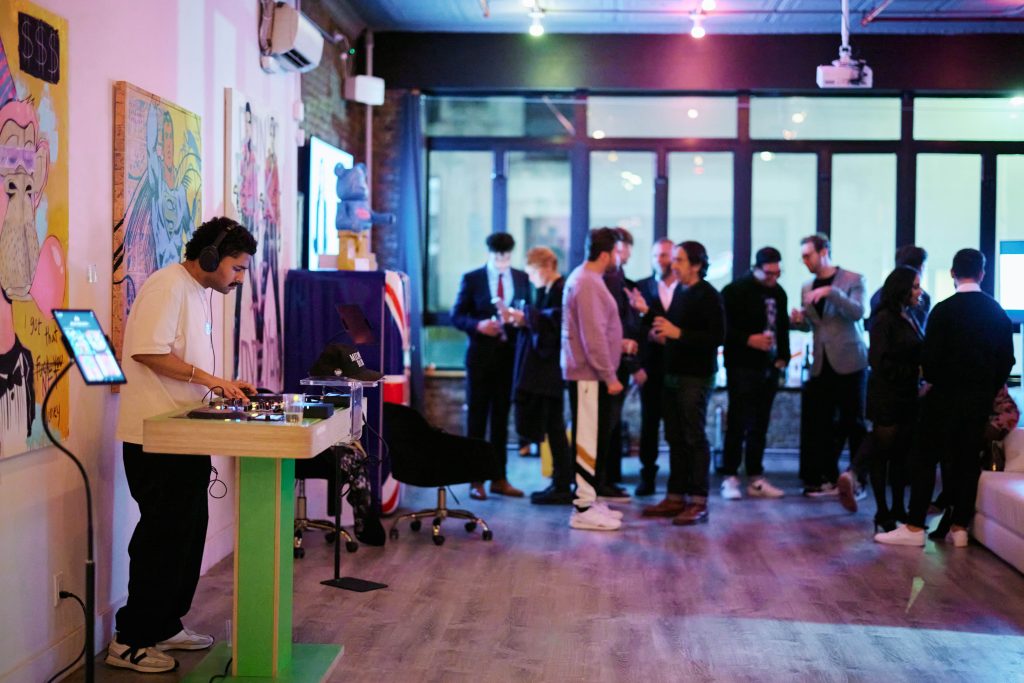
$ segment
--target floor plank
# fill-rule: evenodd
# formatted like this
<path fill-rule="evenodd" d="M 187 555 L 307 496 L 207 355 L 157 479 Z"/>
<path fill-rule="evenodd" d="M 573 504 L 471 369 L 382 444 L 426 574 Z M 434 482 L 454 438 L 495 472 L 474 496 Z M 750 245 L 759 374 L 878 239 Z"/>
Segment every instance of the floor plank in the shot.
<path fill-rule="evenodd" d="M 567 508 L 533 507 L 523 500 L 468 501 L 465 485 L 455 489 L 463 504 L 485 518 L 494 530 L 495 541 L 486 543 L 454 521 L 445 527 L 446 545 L 435 547 L 428 532 L 413 533 L 404 525 L 399 541 L 343 556 L 343 574 L 389 583 L 388 588 L 364 594 L 321 586 L 332 570 L 330 549 L 315 535 L 308 535 L 306 558 L 295 563 L 295 641 L 344 643 L 345 654 L 331 681 L 543 682 L 696 681 L 1024 681 L 1024 576 L 978 545 L 962 550 L 931 542 L 924 551 L 873 544 L 870 501 L 854 516 L 843 511 L 835 500 L 813 501 L 799 497 L 793 456 L 775 455 L 766 464 L 790 495 L 781 500 L 711 501 L 710 524 L 687 528 L 672 527 L 667 520 L 642 520 L 639 501 L 620 506 L 627 514 L 623 531 L 608 533 L 569 530 Z M 202 578 L 189 626 L 221 636 L 230 613 L 231 558 Z M 510 480 L 528 489 L 542 487 L 538 460 L 510 455 Z M 179 674 L 140 676 L 98 665 L 97 681 L 176 680 Z M 410 489 L 405 507 L 421 507 L 433 502 L 433 491 Z M 189 671 L 201 655 L 183 653 L 181 671 Z M 626 480 L 635 481 L 637 459 L 625 460 Z M 910 599 L 915 580 L 923 587 L 911 605 Z M 80 670 L 70 680 L 84 680 Z"/>

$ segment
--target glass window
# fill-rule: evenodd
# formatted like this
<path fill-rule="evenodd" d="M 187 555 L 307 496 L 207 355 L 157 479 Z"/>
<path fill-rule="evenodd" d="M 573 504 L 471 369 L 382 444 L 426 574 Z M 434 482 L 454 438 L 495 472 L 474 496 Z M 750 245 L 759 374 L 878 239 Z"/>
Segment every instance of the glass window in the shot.
<path fill-rule="evenodd" d="M 1024 155 L 998 155 L 997 160 L 997 189 L 996 234 L 997 258 L 1000 241 L 1017 241 L 1024 240 L 1024 194 L 1020 190 L 1024 185 Z M 994 268 L 988 268 L 996 279 L 995 288 L 996 297 L 1002 301 L 999 281 L 1000 277 L 998 265 Z M 1019 375 L 1024 364 L 1024 354 L 1016 352 L 1016 364 L 1011 374 Z M 1020 332 L 1015 332 L 1014 349 L 1020 349 Z M 1010 308 L 1005 302 L 1003 307 Z M 1022 292 L 1017 291 L 1018 298 Z"/>
<path fill-rule="evenodd" d="M 508 171 L 507 182 L 508 213 L 507 230 L 516 240 L 517 245 L 513 260 L 514 267 L 524 267 L 526 251 L 535 246 L 545 246 L 551 248 L 558 257 L 560 271 L 568 273 L 567 262 L 569 250 L 569 229 L 571 198 L 571 172 L 567 153 L 559 151 L 549 152 L 511 152 L 507 154 Z"/>
<path fill-rule="evenodd" d="M 633 255 L 625 268 L 626 276 L 634 280 L 649 276 L 649 257 L 653 235 L 655 155 L 649 152 L 601 152 L 591 152 L 589 209 L 590 227 L 624 227 L 630 231 L 634 239 Z M 569 270 L 579 264 L 570 264 Z"/>
<path fill-rule="evenodd" d="M 435 152 L 429 154 L 428 205 L 427 286 L 429 311 L 448 312 L 455 301 L 462 273 L 483 264 L 488 256 L 484 240 L 492 230 L 492 182 L 493 156 L 491 152 Z"/>
<path fill-rule="evenodd" d="M 710 265 L 707 279 L 719 290 L 732 280 L 733 240 L 733 153 L 670 153 L 668 160 L 669 177 L 668 192 L 668 236 L 675 244 L 688 239 L 702 243 L 709 252 Z"/>
<path fill-rule="evenodd" d="M 800 240 L 816 232 L 817 208 L 817 160 L 815 154 L 774 154 L 770 152 L 762 152 L 754 156 L 752 185 L 751 254 L 766 246 L 774 246 L 783 255 L 781 284 L 785 290 L 793 307 L 798 305 L 802 283 L 810 277 L 801 260 Z"/>
<path fill-rule="evenodd" d="M 832 157 L 832 193 L 831 238 L 833 259 L 838 265 L 865 276 L 867 289 L 864 303 L 882 284 L 894 267 L 896 232 L 896 156 L 888 154 L 839 154 Z"/>
<path fill-rule="evenodd" d="M 638 138 L 737 138 L 737 99 L 733 97 L 606 97 L 592 96 L 587 98 L 587 115 L 588 135 L 593 138 L 633 137 Z"/>
<path fill-rule="evenodd" d="M 1006 98 L 915 98 L 914 103 L 914 139 L 925 140 L 1024 141 L 1024 97 Z"/>
<path fill-rule="evenodd" d="M 450 326 L 425 326 L 423 330 L 422 342 L 423 346 L 423 363 L 425 368 L 434 369 L 464 369 L 467 336 L 462 331 Z"/>
<path fill-rule="evenodd" d="M 917 189 L 916 196 L 915 243 L 927 249 L 928 257 L 921 286 L 930 294 L 933 304 L 951 296 L 956 289 L 949 274 L 954 254 L 963 247 L 979 248 L 980 218 L 981 158 L 977 155 L 935 154 L 919 154 L 917 158 Z"/>
<path fill-rule="evenodd" d="M 751 137 L 757 139 L 813 140 L 818 139 L 849 140 L 894 140 L 900 138 L 900 98 L 856 97 L 753 97 L 751 101 L 750 119 Z"/>
<path fill-rule="evenodd" d="M 530 136 L 541 137 L 574 135 L 572 124 L 574 101 L 565 98 L 539 97 L 501 97 L 447 96 L 425 98 L 423 130 L 427 136 L 488 136 L 509 137 Z"/>

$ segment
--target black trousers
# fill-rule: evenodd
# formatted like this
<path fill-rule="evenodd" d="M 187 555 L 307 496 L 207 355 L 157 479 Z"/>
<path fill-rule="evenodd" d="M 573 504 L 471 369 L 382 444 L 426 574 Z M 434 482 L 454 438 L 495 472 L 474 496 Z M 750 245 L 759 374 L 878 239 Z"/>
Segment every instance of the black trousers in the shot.
<path fill-rule="evenodd" d="M 859 466 L 868 468 L 878 516 L 882 517 L 892 513 L 901 515 L 906 513 L 905 491 L 909 481 L 908 463 L 913 446 L 914 434 L 914 421 L 909 421 L 886 425 L 876 422 L 871 432 L 865 440 L 860 452 L 864 459 Z M 887 488 L 891 490 L 891 500 L 887 501 Z"/>
<path fill-rule="evenodd" d="M 667 491 L 671 494 L 707 497 L 709 486 L 710 449 L 706 433 L 706 418 L 714 381 L 713 376 L 708 378 L 669 375 L 665 378 L 663 398 L 666 437 L 670 451 L 670 472 Z"/>
<path fill-rule="evenodd" d="M 467 436 L 488 440 L 493 445 L 498 457 L 498 465 L 491 479 L 498 480 L 506 479 L 508 436 L 508 426 L 511 403 L 513 368 L 513 357 L 509 354 L 503 354 L 484 365 L 471 365 L 466 367 Z"/>
<path fill-rule="evenodd" d="M 802 427 L 802 440 L 807 441 L 801 445 L 800 477 L 806 486 L 815 486 L 825 483 L 836 483 L 839 473 L 839 459 L 847 440 L 851 456 L 857 453 L 867 433 L 864 416 L 866 385 L 866 369 L 847 374 L 837 374 L 825 357 L 821 373 L 808 381 L 804 388 L 802 399 L 802 420 L 807 422 Z"/>
<path fill-rule="evenodd" d="M 984 440 L 984 429 L 992 406 L 993 396 L 968 396 L 938 389 L 934 389 L 923 398 L 916 434 L 916 444 L 911 457 L 911 493 L 909 515 L 909 523 L 920 527 L 924 526 L 935 483 L 937 463 L 943 463 L 943 477 L 944 493 L 952 506 L 952 524 L 965 527 L 973 520 L 980 472 L 980 455 Z"/>
<path fill-rule="evenodd" d="M 134 647 L 149 647 L 176 634 L 183 629 L 181 619 L 190 609 L 199 578 L 208 522 L 208 489 L 211 471 L 210 456 L 144 453 L 140 444 L 124 443 L 123 457 L 126 476 L 131 494 L 138 504 L 140 517 L 129 544 L 129 579 L 127 604 L 116 612 L 116 627 L 119 642 Z"/>
<path fill-rule="evenodd" d="M 643 481 L 653 483 L 658 470 L 657 462 L 660 439 L 659 431 L 663 416 L 662 402 L 663 380 L 661 372 L 654 374 L 649 374 L 646 381 L 640 388 L 641 414 L 641 423 L 639 453 L 641 468 L 640 474 Z"/>
<path fill-rule="evenodd" d="M 731 368 L 727 369 L 728 383 L 728 414 L 723 457 L 723 474 L 733 476 L 738 474 L 745 444 L 745 456 L 746 474 L 752 477 L 764 474 L 763 459 L 772 406 L 778 387 L 778 371 L 773 367 L 761 369 L 741 368 Z"/>
<path fill-rule="evenodd" d="M 556 397 L 520 391 L 516 394 L 516 429 L 519 435 L 532 443 L 541 443 L 547 436 L 552 456 L 552 483 L 560 490 L 569 490 L 573 480 L 573 466 L 569 451 L 564 414 L 564 404 L 563 393 Z"/>

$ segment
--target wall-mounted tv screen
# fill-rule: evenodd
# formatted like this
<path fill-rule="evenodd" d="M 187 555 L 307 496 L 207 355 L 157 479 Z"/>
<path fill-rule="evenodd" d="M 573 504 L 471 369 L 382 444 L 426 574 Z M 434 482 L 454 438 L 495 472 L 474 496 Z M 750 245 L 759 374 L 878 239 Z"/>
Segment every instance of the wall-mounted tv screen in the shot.
<path fill-rule="evenodd" d="M 1014 323 L 1024 323 L 1024 241 L 1000 241 L 997 267 L 999 288 L 998 293 L 1000 303 Z"/>
<path fill-rule="evenodd" d="M 337 177 L 334 171 L 338 163 L 345 168 L 352 168 L 354 159 L 352 155 L 314 136 L 302 150 L 300 161 L 304 172 L 300 176 L 300 190 L 305 194 L 306 214 L 306 237 L 303 250 L 305 268 L 314 269 L 319 267 L 320 254 L 338 254 L 339 245 L 335 223 L 338 200 L 336 191 Z"/>

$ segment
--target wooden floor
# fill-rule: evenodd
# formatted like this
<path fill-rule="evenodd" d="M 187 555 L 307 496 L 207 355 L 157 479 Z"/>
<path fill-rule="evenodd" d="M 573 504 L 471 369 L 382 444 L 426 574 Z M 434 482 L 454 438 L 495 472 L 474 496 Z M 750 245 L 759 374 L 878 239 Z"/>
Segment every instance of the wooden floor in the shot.
<path fill-rule="evenodd" d="M 465 485 L 455 489 L 463 504 L 485 518 L 495 532 L 493 543 L 466 533 L 458 521 L 448 524 L 446 545 L 435 548 L 428 532 L 413 533 L 403 526 L 399 541 L 343 556 L 343 574 L 389 583 L 389 588 L 364 594 L 320 586 L 331 573 L 331 554 L 319 536 L 309 536 L 306 559 L 295 562 L 295 640 L 344 644 L 345 653 L 331 681 L 364 682 L 668 681 L 1024 681 L 1024 577 L 978 544 L 962 550 L 930 542 L 925 551 L 873 544 L 870 501 L 854 516 L 843 511 L 835 500 L 813 501 L 799 497 L 794 458 L 771 457 L 769 470 L 790 495 L 780 501 L 711 499 L 710 524 L 686 529 L 639 517 L 640 501 L 625 505 L 624 529 L 616 533 L 569 530 L 567 508 L 536 507 L 523 500 L 469 501 Z M 222 637 L 230 612 L 231 558 L 202 578 L 188 626 Z M 510 480 L 528 490 L 542 487 L 538 460 L 510 455 Z M 98 665 L 97 681 L 175 681 L 180 673 L 142 676 Z M 433 491 L 409 489 L 403 507 L 432 505 Z M 201 656 L 184 652 L 180 670 L 187 672 Z M 635 481 L 636 458 L 625 461 L 627 481 Z"/>

